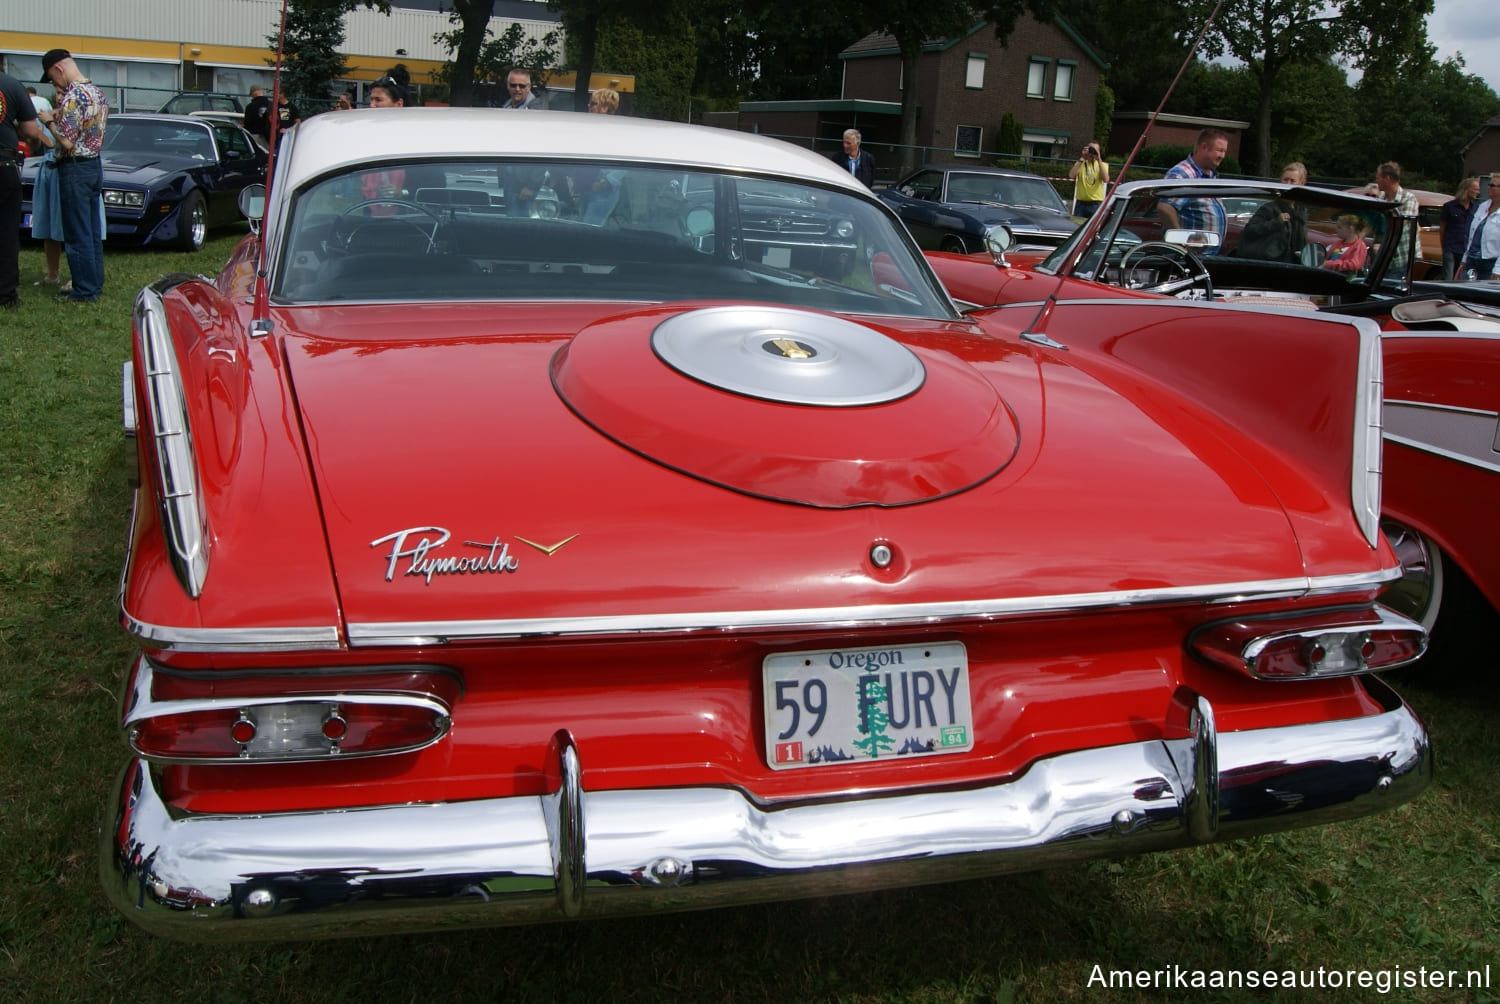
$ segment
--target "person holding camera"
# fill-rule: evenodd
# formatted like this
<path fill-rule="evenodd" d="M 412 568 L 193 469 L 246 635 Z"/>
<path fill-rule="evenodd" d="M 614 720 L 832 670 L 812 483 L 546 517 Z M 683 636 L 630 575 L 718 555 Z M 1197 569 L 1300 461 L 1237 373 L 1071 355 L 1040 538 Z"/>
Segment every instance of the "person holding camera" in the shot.
<path fill-rule="evenodd" d="M 1079 159 L 1071 167 L 1068 174 L 1068 180 L 1075 182 L 1074 213 L 1085 218 L 1092 216 L 1102 203 L 1106 188 L 1110 182 L 1108 163 L 1102 159 L 1098 142 L 1089 141 L 1085 146 Z"/>

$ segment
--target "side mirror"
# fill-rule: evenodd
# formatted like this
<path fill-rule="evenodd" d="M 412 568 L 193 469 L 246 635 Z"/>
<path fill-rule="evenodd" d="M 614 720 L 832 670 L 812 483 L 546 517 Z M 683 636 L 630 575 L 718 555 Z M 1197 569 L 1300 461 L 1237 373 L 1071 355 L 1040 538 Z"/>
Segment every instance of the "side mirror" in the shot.
<path fill-rule="evenodd" d="M 241 214 L 249 220 L 258 222 L 264 218 L 265 210 L 265 202 L 267 190 L 265 185 L 257 183 L 247 186 L 241 190 L 238 199 L 238 207 Z"/>
<path fill-rule="evenodd" d="M 1013 236 L 1007 226 L 997 225 L 990 228 L 985 234 L 985 245 L 996 267 L 1008 268 L 1009 264 L 1005 257 L 1005 253 L 1013 244 Z"/>

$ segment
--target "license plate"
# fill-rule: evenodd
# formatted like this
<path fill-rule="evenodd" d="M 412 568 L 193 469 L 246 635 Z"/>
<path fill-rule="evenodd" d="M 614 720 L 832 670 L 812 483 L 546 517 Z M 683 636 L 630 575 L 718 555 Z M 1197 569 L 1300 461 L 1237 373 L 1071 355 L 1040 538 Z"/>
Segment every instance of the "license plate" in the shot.
<path fill-rule="evenodd" d="M 965 752 L 972 749 L 974 736 L 966 650 L 958 641 L 932 644 L 819 650 L 772 654 L 763 660 L 767 763 L 775 770 L 867 762 Z"/>
<path fill-rule="evenodd" d="M 786 247 L 765 247 L 762 256 L 762 263 L 771 268 L 789 269 L 791 265 L 791 249 Z"/>

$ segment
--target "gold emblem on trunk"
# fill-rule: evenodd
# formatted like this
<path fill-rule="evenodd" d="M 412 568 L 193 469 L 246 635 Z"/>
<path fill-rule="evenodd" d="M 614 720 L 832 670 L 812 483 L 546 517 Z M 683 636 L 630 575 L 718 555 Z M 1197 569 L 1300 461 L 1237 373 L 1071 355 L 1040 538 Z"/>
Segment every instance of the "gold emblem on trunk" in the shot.
<path fill-rule="evenodd" d="M 516 536 L 515 539 L 519 542 L 532 547 L 540 551 L 545 555 L 549 556 L 576 538 L 578 535 L 576 533 L 553 545 L 544 545 L 522 537 Z"/>

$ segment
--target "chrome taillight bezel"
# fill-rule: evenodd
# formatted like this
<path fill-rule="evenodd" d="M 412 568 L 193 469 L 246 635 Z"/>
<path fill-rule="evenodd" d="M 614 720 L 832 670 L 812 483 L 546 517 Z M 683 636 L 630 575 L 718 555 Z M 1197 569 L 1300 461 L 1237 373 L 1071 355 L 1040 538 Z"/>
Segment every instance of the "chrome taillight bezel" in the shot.
<path fill-rule="evenodd" d="M 1214 622 L 1196 629 L 1188 639 L 1189 650 L 1203 662 L 1260 680 L 1279 681 L 1325 679 L 1390 670 L 1411 663 L 1425 652 L 1428 638 L 1425 629 L 1416 622 L 1377 604 L 1369 606 L 1320 610 L 1270 616 L 1253 615 Z M 1287 672 L 1288 661 L 1303 671 Z"/>

